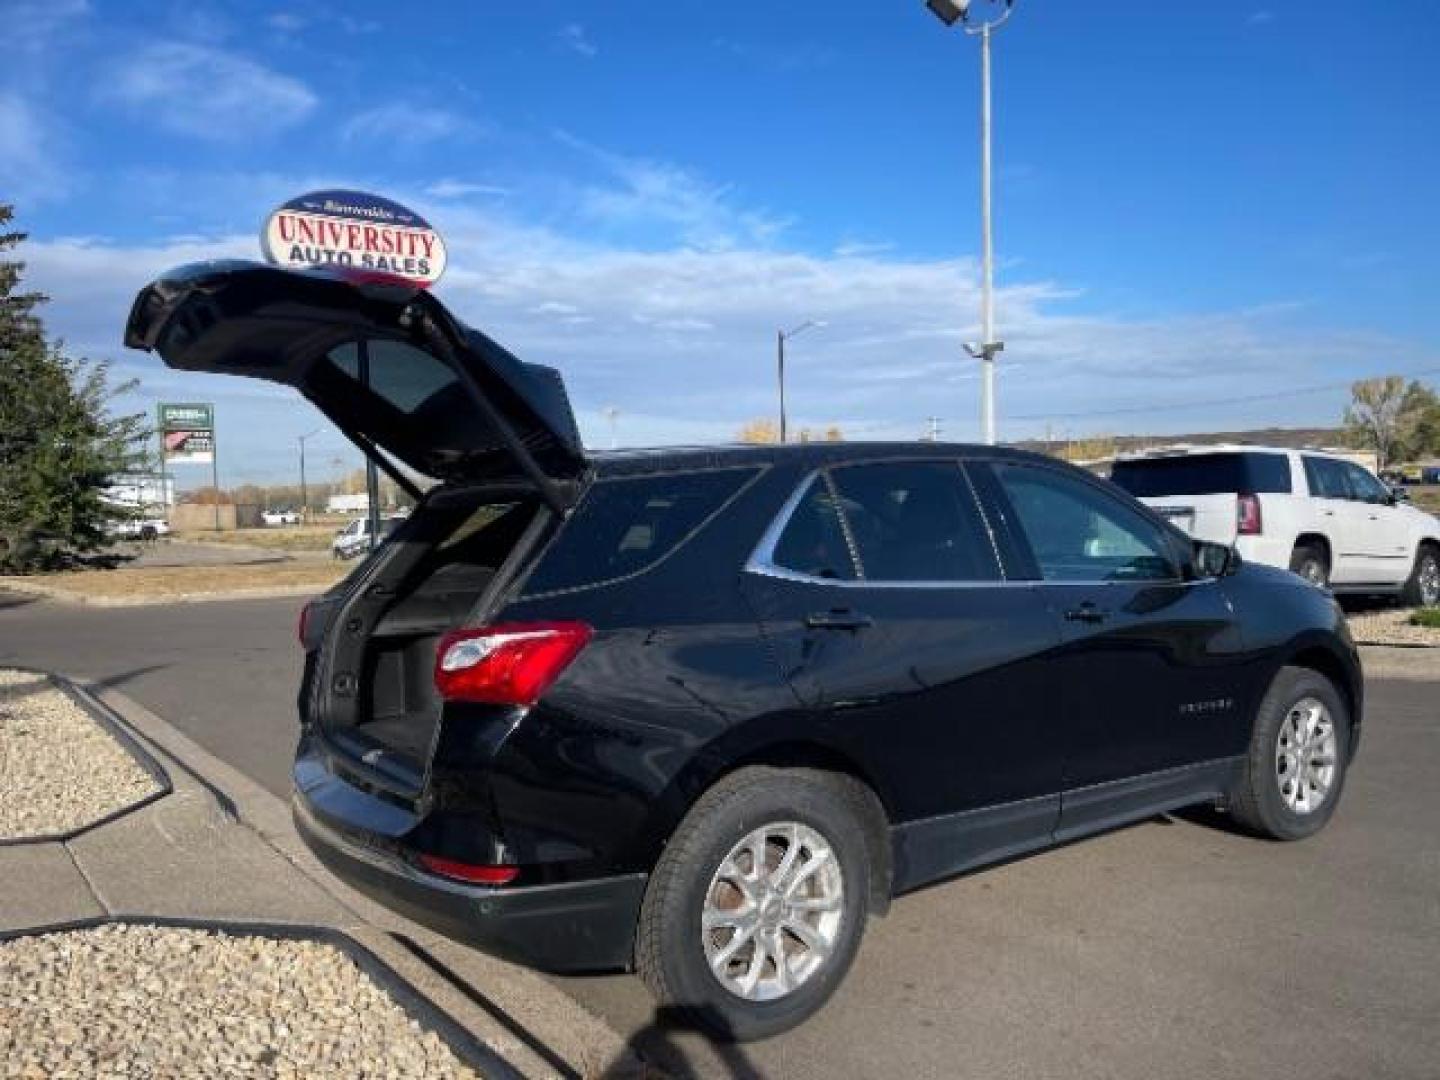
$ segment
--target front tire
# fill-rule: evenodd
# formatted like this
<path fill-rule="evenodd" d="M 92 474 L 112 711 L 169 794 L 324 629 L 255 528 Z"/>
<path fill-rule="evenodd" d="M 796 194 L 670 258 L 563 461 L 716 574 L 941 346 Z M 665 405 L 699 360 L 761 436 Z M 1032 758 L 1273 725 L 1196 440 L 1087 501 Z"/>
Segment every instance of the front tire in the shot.
<path fill-rule="evenodd" d="M 1430 543 L 1424 543 L 1418 549 L 1413 570 L 1402 591 L 1402 602 L 1407 606 L 1440 606 L 1440 549 Z"/>
<path fill-rule="evenodd" d="M 1286 667 L 1277 675 L 1259 708 L 1241 777 L 1229 793 L 1228 808 L 1235 820 L 1254 834 L 1278 840 L 1298 840 L 1319 832 L 1333 815 L 1342 792 L 1348 762 L 1350 718 L 1345 701 L 1330 679 L 1308 668 Z"/>
<path fill-rule="evenodd" d="M 744 768 L 722 779 L 695 803 L 669 842 L 652 875 L 641 910 L 636 949 L 636 968 L 662 1005 L 672 1007 L 723 1038 L 748 1042 L 793 1028 L 821 1008 L 845 976 L 859 946 L 868 912 L 871 880 L 866 841 L 865 788 L 850 778 L 813 769 Z"/>

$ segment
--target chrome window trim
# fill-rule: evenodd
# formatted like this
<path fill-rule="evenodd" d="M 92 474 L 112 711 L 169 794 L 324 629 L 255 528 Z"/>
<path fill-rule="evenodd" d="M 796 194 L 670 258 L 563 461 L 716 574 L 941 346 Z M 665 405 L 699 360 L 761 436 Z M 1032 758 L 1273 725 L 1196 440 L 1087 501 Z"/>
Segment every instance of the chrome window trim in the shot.
<path fill-rule="evenodd" d="M 763 534 L 743 567 L 744 572 L 796 583 L 844 588 L 927 589 L 1034 588 L 1048 586 L 1131 586 L 1154 587 L 1174 586 L 1187 587 L 1215 580 L 1178 578 L 1125 580 L 1121 579 L 1012 579 L 1004 577 L 1004 564 L 996 552 L 997 564 L 1003 577 L 997 579 L 968 581 L 895 581 L 864 578 L 844 579 L 819 577 L 776 565 L 773 553 L 790 519 L 809 493 L 815 481 L 826 482 L 822 466 L 806 474 L 797 484 Z M 973 487 L 963 469 L 964 458 L 954 461 L 961 469 L 962 476 L 975 497 Z M 988 531 L 991 525 L 977 497 L 976 506 Z M 946 459 L 926 459 L 943 463 Z"/>
<path fill-rule="evenodd" d="M 774 563 L 774 553 L 780 538 L 794 513 L 810 492 L 812 485 L 817 482 L 825 483 L 832 496 L 838 498 L 823 467 L 812 470 L 802 478 L 765 531 L 743 568 L 745 572 L 798 583 L 850 588 L 862 587 L 869 588 L 961 589 L 1011 587 L 1033 587 L 1046 584 L 1043 580 L 1009 580 L 1004 578 L 1003 562 L 996 556 L 996 564 L 1002 577 L 988 580 L 960 581 L 904 581 L 882 580 L 860 577 L 853 579 L 823 578 L 779 566 Z M 920 460 L 940 464 L 960 464 L 961 459 L 925 458 Z M 988 532 L 989 524 L 977 499 L 974 506 Z M 850 553 L 855 563 L 856 573 L 862 572 L 858 554 L 852 549 Z M 848 547 L 852 542 L 842 513 L 841 520 Z M 877 462 L 859 462 L 846 464 L 890 463 L 888 458 Z M 961 481 L 968 486 L 968 478 L 961 469 Z"/>

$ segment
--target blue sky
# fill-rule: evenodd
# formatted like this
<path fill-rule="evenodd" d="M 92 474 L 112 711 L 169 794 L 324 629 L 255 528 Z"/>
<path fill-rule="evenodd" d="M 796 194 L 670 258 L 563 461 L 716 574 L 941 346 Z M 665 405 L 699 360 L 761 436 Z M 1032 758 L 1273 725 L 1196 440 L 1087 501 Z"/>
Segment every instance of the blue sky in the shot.
<path fill-rule="evenodd" d="M 217 401 L 224 480 L 285 480 L 294 469 L 294 436 L 315 426 L 307 407 L 264 385 L 175 375 L 117 343 L 133 291 L 166 265 L 219 254 L 257 257 L 259 225 L 274 204 L 317 186 L 355 186 L 411 203 L 447 235 L 452 266 L 437 291 L 457 312 L 525 356 L 564 368 L 586 437 L 608 443 L 604 407 L 616 407 L 622 444 L 728 439 L 745 420 L 773 412 L 773 337 L 777 325 L 826 320 L 792 345 L 791 420 L 815 428 L 837 422 L 855 437 L 915 437 L 934 413 L 948 438 L 975 438 L 978 382 L 959 345 L 977 336 L 977 48 L 914 3 L 782 2 L 338 4 L 0 0 L 0 24 L 17 42 L 0 75 L 0 199 L 17 202 L 33 281 L 54 295 L 49 322 L 76 348 L 141 379 L 133 403 L 182 398 Z M 1440 8 L 1429 2 L 1021 3 L 995 44 L 1002 437 L 1177 431 L 1333 422 L 1356 376 L 1440 369 L 1439 275 Z"/>

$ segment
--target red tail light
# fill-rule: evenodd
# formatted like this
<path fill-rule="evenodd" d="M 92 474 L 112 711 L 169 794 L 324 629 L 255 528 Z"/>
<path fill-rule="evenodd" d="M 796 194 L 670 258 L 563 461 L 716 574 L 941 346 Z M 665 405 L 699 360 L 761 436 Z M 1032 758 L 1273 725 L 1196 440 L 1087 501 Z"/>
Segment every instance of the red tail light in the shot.
<path fill-rule="evenodd" d="M 1243 494 L 1238 497 L 1237 506 L 1237 531 L 1239 535 L 1259 535 L 1262 531 L 1262 518 L 1261 507 L 1257 496 Z"/>
<path fill-rule="evenodd" d="M 503 885 L 513 881 L 518 876 L 519 868 L 512 866 L 483 865 L 467 863 L 422 853 L 418 856 L 420 862 L 427 870 L 452 879 L 480 885 Z"/>
<path fill-rule="evenodd" d="M 461 629 L 445 635 L 438 648 L 434 679 L 441 695 L 445 700 L 532 706 L 586 645 L 594 633 L 588 625 L 577 622 L 534 622 Z"/>

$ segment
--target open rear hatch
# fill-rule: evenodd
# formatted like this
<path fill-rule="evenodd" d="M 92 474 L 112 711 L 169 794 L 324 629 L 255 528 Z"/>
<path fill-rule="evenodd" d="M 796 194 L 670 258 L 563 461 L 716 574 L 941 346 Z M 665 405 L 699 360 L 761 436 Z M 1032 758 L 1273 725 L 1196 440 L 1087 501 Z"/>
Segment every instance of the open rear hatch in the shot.
<path fill-rule="evenodd" d="M 552 505 L 565 501 L 559 487 L 584 471 L 583 448 L 561 379 L 554 369 L 523 363 L 486 336 L 459 323 L 440 302 L 420 288 L 398 283 L 352 282 L 329 272 L 287 270 L 246 261 L 220 261 L 177 267 L 140 291 L 125 330 L 125 345 L 157 353 L 173 369 L 253 377 L 295 387 L 369 454 L 378 446 L 414 471 L 440 480 L 468 482 L 520 474 L 528 478 Z"/>
<path fill-rule="evenodd" d="M 405 470 L 443 481 L 382 549 L 356 571 L 346 589 L 318 605 L 309 640 L 301 716 L 321 732 L 330 746 L 399 794 L 419 796 L 443 710 L 431 680 L 435 645 L 444 632 L 484 613 L 549 526 L 573 501 L 587 462 L 559 373 L 520 361 L 488 337 L 465 326 L 424 290 L 398 283 L 353 282 L 332 274 L 233 261 L 183 266 L 157 279 L 138 294 L 125 331 L 125 344 L 156 353 L 173 369 L 253 377 L 295 387 L 414 495 L 419 489 Z"/>

